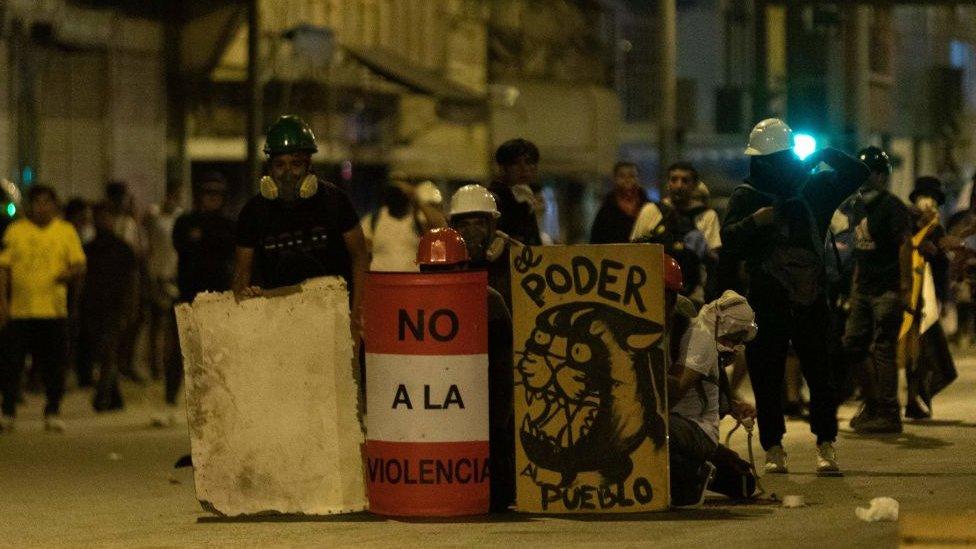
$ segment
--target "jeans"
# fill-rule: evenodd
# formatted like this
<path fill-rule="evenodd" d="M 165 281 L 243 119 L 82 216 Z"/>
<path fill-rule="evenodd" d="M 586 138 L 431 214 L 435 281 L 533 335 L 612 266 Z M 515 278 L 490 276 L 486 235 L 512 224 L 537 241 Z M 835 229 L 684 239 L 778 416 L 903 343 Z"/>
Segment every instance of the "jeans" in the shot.
<path fill-rule="evenodd" d="M 34 368 L 40 372 L 46 391 L 45 415 L 58 415 L 65 388 L 66 352 L 66 320 L 62 318 L 54 319 L 13 319 L 0 333 L 0 391 L 2 391 L 2 414 L 9 416 L 16 416 L 16 406 L 26 355 L 31 354 Z"/>
<path fill-rule="evenodd" d="M 860 371 L 859 379 L 864 393 L 866 406 L 874 413 L 897 417 L 899 413 L 898 394 L 898 373 L 896 359 L 898 337 L 903 315 L 901 300 L 897 292 L 891 291 L 875 296 L 854 292 L 850 300 L 850 314 L 847 321 L 844 338 L 844 346 L 851 365 Z M 870 352 L 870 361 L 865 362 Z"/>
<path fill-rule="evenodd" d="M 122 331 L 122 322 L 118 312 L 102 311 L 97 313 L 87 314 L 82 327 L 83 340 L 92 364 L 97 366 L 97 380 L 95 384 L 95 394 L 93 400 L 93 407 L 98 411 L 102 411 L 121 408 L 123 404 L 119 383 L 120 366 L 119 351 L 119 342 Z"/>
<path fill-rule="evenodd" d="M 790 304 L 787 294 L 777 282 L 767 279 L 761 281 L 755 276 L 751 283 L 749 301 L 755 311 L 758 335 L 746 348 L 746 359 L 755 397 L 761 446 L 766 450 L 780 444 L 786 430 L 783 408 L 783 389 L 786 357 L 791 343 L 800 362 L 801 370 L 810 392 L 810 417 L 811 431 L 816 435 L 818 444 L 835 441 L 837 434 L 837 392 L 830 350 L 830 327 L 832 316 L 825 296 L 821 296 L 810 306 Z"/>
<path fill-rule="evenodd" d="M 714 453 L 717 446 L 696 423 L 676 413 L 670 413 L 668 429 L 669 437 L 669 465 L 670 483 L 674 501 L 686 501 L 697 495 L 692 493 L 684 494 L 684 490 L 693 492 L 698 481 L 700 468 Z"/>

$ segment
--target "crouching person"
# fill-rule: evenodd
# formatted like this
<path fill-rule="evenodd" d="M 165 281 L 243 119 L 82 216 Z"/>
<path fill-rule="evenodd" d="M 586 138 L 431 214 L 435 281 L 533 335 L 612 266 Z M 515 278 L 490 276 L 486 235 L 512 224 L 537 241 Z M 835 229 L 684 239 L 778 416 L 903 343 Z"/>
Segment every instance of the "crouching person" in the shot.
<path fill-rule="evenodd" d="M 489 453 L 490 465 L 490 512 L 505 512 L 514 501 L 515 495 L 515 457 L 513 383 L 513 346 L 512 323 L 509 311 L 500 293 L 489 286 L 487 290 L 488 332 Z M 421 238 L 416 261 L 423 273 L 468 270 L 472 251 L 477 251 L 481 243 L 467 243 L 459 232 L 451 228 L 436 228 L 429 231 Z"/>
<path fill-rule="evenodd" d="M 727 291 L 718 299 L 705 305 L 694 319 L 675 312 L 680 286 L 680 269 L 672 258 L 666 258 L 665 271 L 666 293 L 670 330 L 669 339 L 673 361 L 668 383 L 670 409 L 669 422 L 669 442 L 672 507 L 700 506 L 716 468 L 711 462 L 719 446 L 718 441 L 724 373 L 721 369 L 744 343 L 754 338 L 757 332 L 754 313 L 745 298 L 732 291 Z M 738 419 L 755 416 L 755 409 L 747 403 L 730 400 L 729 413 Z"/>

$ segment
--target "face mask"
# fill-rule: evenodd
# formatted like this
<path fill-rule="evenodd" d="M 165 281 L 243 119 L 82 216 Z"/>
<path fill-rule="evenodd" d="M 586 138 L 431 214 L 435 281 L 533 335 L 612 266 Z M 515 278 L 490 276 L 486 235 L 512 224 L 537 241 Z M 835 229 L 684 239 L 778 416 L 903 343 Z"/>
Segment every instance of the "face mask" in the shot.
<path fill-rule="evenodd" d="M 938 206 L 937 202 L 933 198 L 926 196 L 920 196 L 915 200 L 915 205 L 921 212 L 929 214 L 938 212 Z"/>
<path fill-rule="evenodd" d="M 86 244 L 92 241 L 95 237 L 96 232 L 94 226 L 86 224 L 82 226 L 79 230 L 79 237 L 82 243 Z"/>

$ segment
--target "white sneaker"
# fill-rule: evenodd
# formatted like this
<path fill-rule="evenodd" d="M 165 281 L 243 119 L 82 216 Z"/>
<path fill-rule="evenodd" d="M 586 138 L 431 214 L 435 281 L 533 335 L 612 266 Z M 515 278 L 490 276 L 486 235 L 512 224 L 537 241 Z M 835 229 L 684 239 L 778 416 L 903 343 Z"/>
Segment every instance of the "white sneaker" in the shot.
<path fill-rule="evenodd" d="M 149 418 L 149 424 L 155 427 L 163 428 L 166 427 L 170 427 L 176 424 L 176 410 L 174 406 L 170 406 L 165 409 L 158 411 Z"/>
<path fill-rule="evenodd" d="M 788 473 L 787 462 L 787 455 L 782 446 L 780 445 L 776 445 L 767 450 L 765 460 L 764 469 L 765 473 L 784 474 Z"/>
<path fill-rule="evenodd" d="M 50 415 L 45 417 L 45 430 L 58 433 L 63 433 L 65 430 L 65 424 L 63 420 L 59 417 L 55 415 Z"/>
<path fill-rule="evenodd" d="M 836 456 L 836 452 L 832 442 L 825 442 L 817 446 L 817 464 L 816 471 L 818 475 L 825 476 L 841 476 L 842 474 L 838 466 Z"/>
<path fill-rule="evenodd" d="M 0 433 L 8 433 L 14 431 L 15 419 L 13 416 L 4 415 L 0 417 Z"/>
<path fill-rule="evenodd" d="M 170 411 L 158 412 L 151 416 L 150 421 L 151 426 L 159 428 L 165 428 L 175 424 L 175 417 L 174 413 Z"/>

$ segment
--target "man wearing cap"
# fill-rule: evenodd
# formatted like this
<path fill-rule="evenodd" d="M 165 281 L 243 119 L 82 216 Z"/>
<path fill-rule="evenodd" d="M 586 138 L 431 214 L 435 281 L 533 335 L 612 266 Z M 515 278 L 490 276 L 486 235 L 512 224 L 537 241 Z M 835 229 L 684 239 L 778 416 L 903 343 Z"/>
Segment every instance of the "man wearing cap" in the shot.
<path fill-rule="evenodd" d="M 744 260 L 749 277 L 748 299 L 756 314 L 758 337 L 747 345 L 746 357 L 757 405 L 761 444 L 766 451 L 766 472 L 787 473 L 786 453 L 782 446 L 785 425 L 782 397 L 786 356 L 791 343 L 800 360 L 802 370 L 811 394 L 811 429 L 817 438 L 816 472 L 826 475 L 840 474 L 833 445 L 837 435 L 837 393 L 827 347 L 831 314 L 827 300 L 824 260 L 826 232 L 835 209 L 867 180 L 869 172 L 864 164 L 835 149 L 828 148 L 815 152 L 803 162 L 793 151 L 793 132 L 781 119 L 765 119 L 752 130 L 745 154 L 751 158 L 749 178 L 733 192 L 721 233 L 723 252 Z M 832 169 L 811 173 L 822 162 Z"/>
<path fill-rule="evenodd" d="M 871 171 L 871 175 L 852 200 L 860 203 L 851 210 L 864 213 L 854 220 L 854 272 L 850 302 L 850 311 L 844 334 L 844 345 L 850 366 L 859 370 L 865 405 L 850 422 L 851 428 L 860 433 L 885 433 L 902 432 L 897 393 L 896 349 L 907 289 L 902 287 L 900 255 L 902 246 L 910 234 L 911 221 L 908 210 L 901 201 L 887 190 L 891 167 L 888 155 L 878 147 L 868 147 L 859 152 L 859 158 Z M 862 363 L 870 356 L 868 364 Z"/>
<path fill-rule="evenodd" d="M 351 288 L 351 317 L 354 341 L 358 341 L 361 327 L 361 294 L 364 276 L 369 261 L 364 237 L 357 214 L 346 193 L 333 184 L 318 178 L 311 170 L 311 155 L 317 151 L 314 135 L 308 125 L 295 115 L 286 115 L 279 118 L 268 130 L 264 151 L 268 158 L 266 175 L 260 180 L 260 193 L 249 200 L 239 215 L 235 266 L 232 288 L 237 295 L 244 298 L 260 295 L 261 290 L 297 284 L 309 278 L 321 276 L 342 276 Z"/>
<path fill-rule="evenodd" d="M 513 338 L 511 316 L 500 294 L 489 286 L 487 290 L 488 305 L 489 419 L 490 473 L 490 511 L 503 512 L 514 502 L 515 490 L 513 375 Z M 416 261 L 421 271 L 426 273 L 464 270 L 469 267 L 469 245 L 459 232 L 451 228 L 435 228 L 426 233 L 420 240 Z"/>

